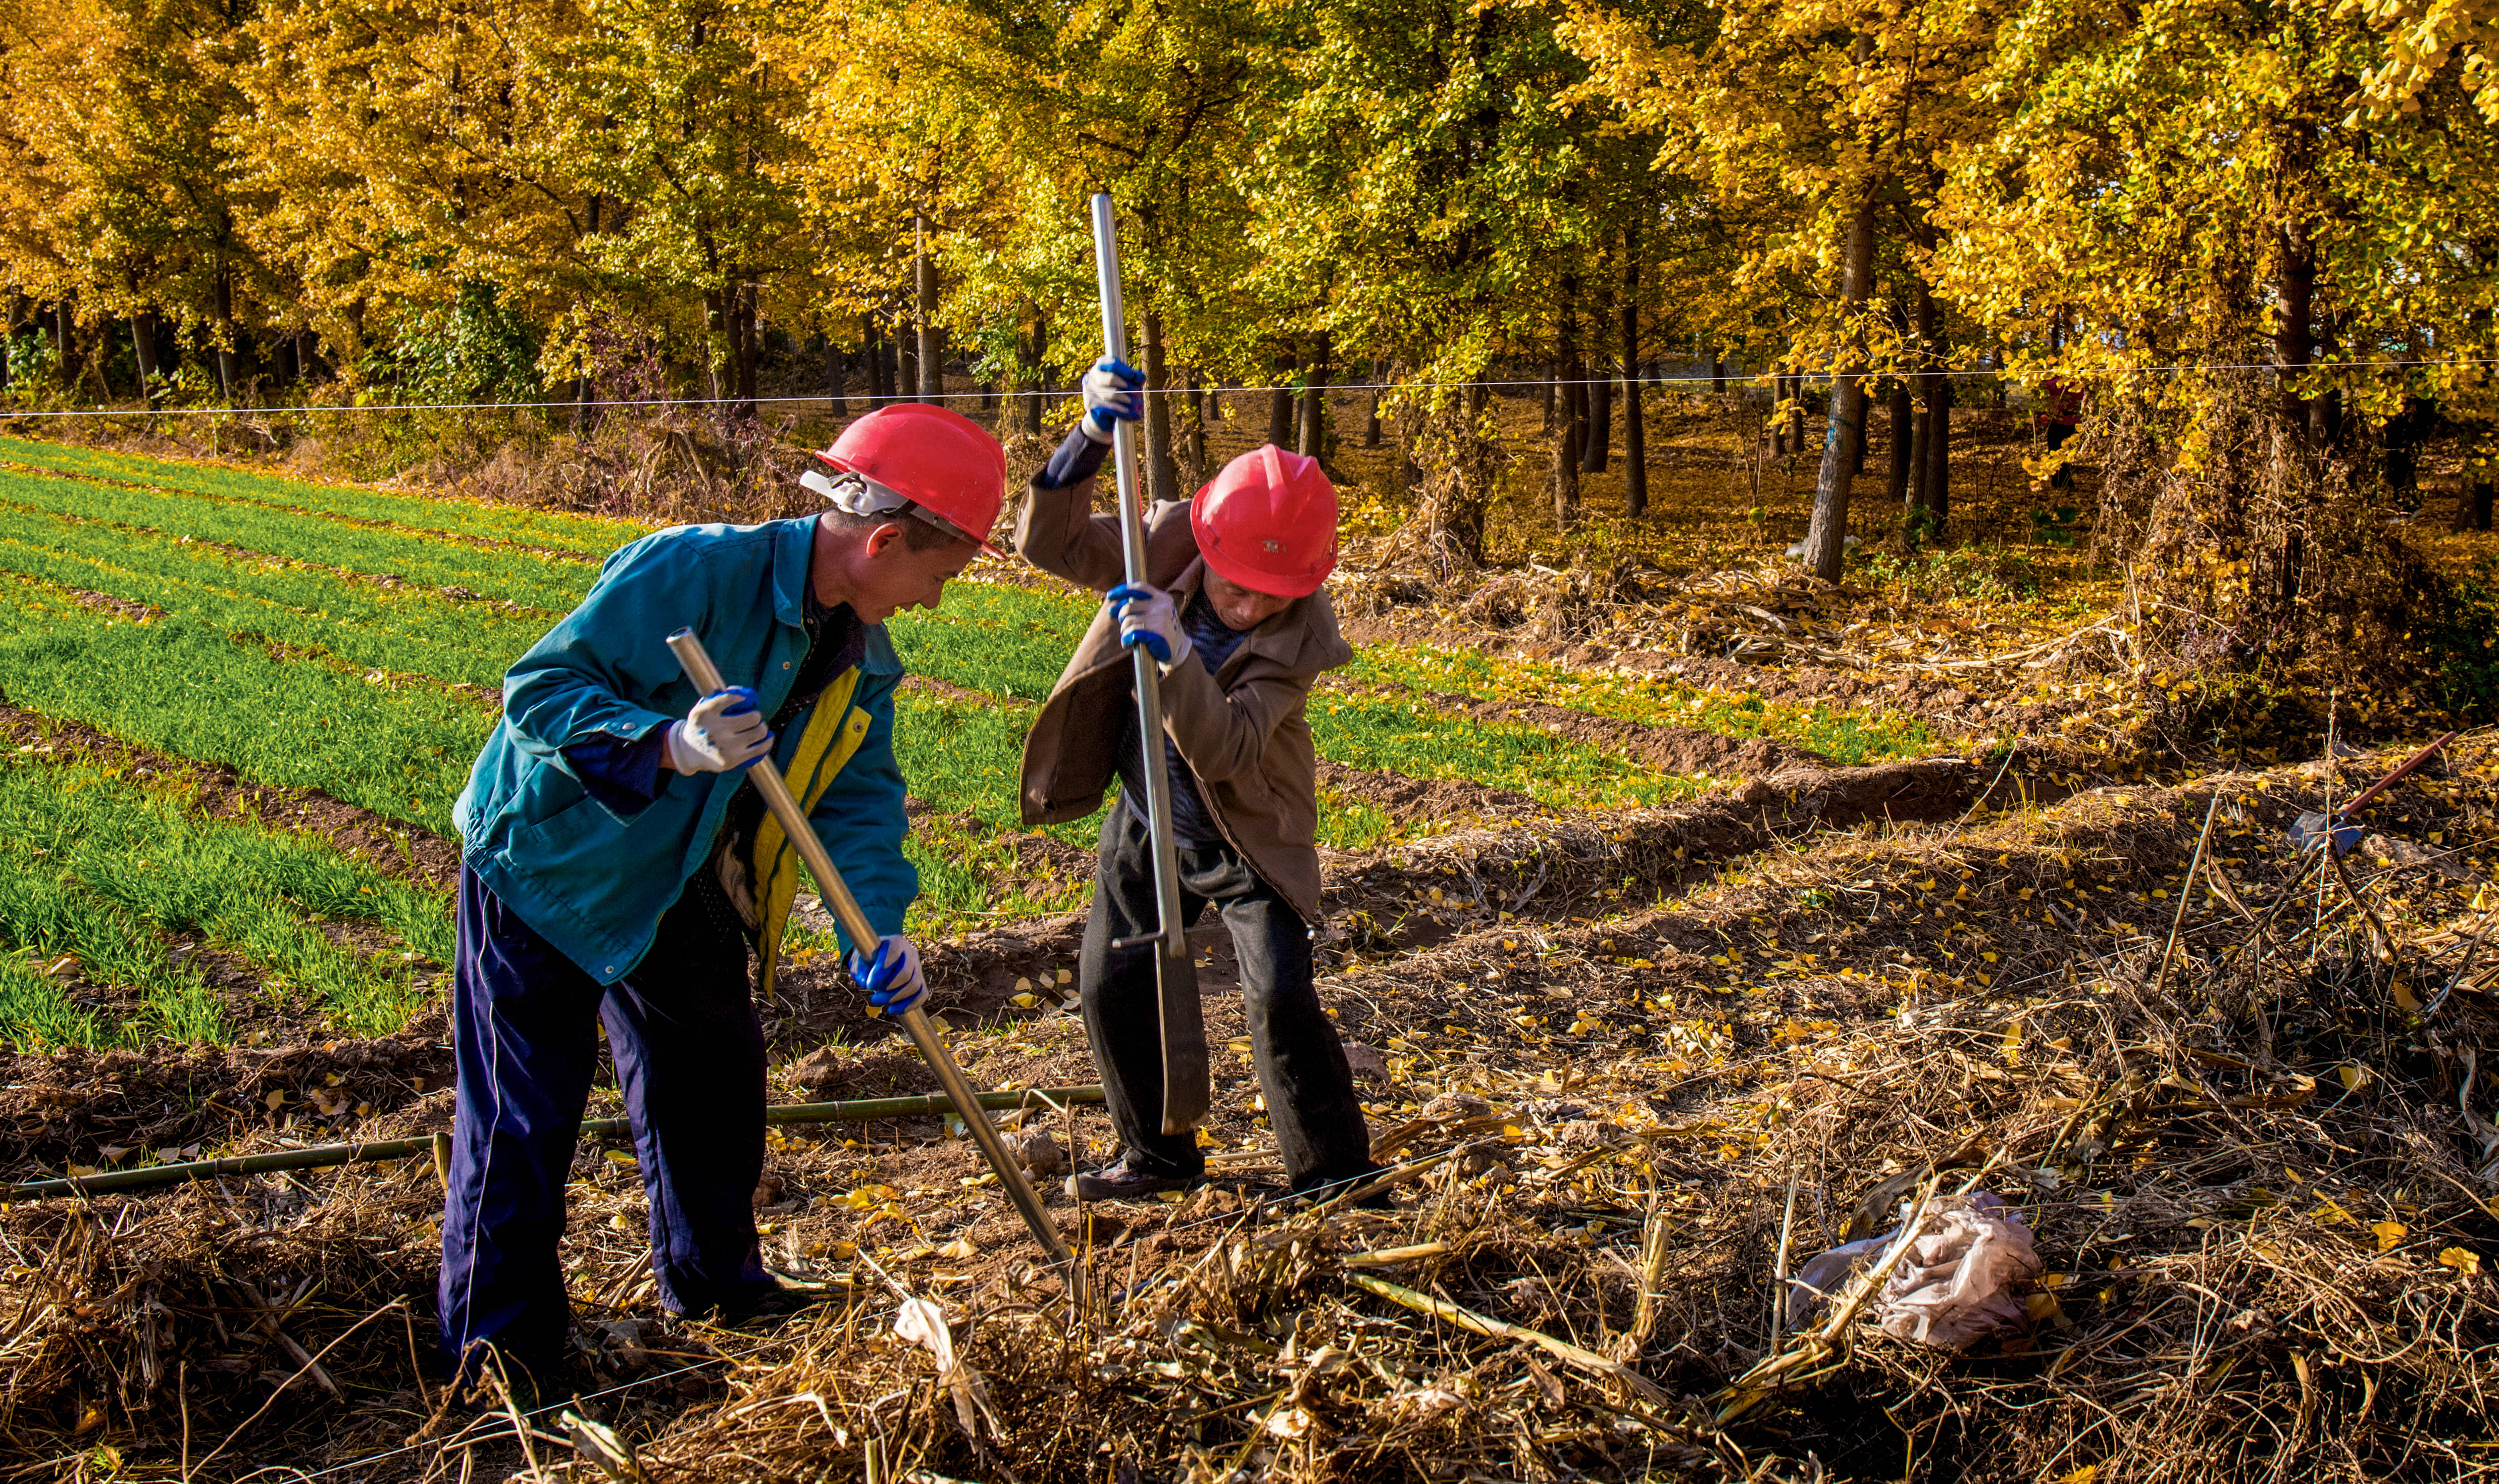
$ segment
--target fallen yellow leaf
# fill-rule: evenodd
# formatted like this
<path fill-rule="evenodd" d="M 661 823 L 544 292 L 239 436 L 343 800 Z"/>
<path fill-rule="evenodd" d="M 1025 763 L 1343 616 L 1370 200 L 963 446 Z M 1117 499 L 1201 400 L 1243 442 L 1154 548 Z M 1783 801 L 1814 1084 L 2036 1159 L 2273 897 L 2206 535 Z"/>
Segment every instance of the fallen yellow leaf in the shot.
<path fill-rule="evenodd" d="M 2404 1224 L 2389 1220 L 2373 1223 L 2369 1230 L 2377 1237 L 2379 1250 L 2383 1252 L 2391 1250 L 2401 1242 L 2408 1230 Z"/>
<path fill-rule="evenodd" d="M 2465 1277 L 2479 1276 L 2480 1259 L 2477 1253 L 2461 1247 L 2452 1246 L 2441 1251 L 2436 1258 L 2438 1264 L 2452 1269 Z"/>

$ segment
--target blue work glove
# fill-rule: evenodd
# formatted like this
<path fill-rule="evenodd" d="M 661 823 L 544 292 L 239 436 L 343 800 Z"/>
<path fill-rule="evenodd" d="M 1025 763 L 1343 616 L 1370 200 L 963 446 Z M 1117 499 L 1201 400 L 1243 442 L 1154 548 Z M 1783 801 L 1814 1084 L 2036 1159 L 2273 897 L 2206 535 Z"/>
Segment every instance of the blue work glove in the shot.
<path fill-rule="evenodd" d="M 770 752 L 774 739 L 759 707 L 757 692 L 747 687 L 731 687 L 711 693 L 697 703 L 684 720 L 671 724 L 667 736 L 668 764 L 678 773 L 720 773 L 745 768 Z"/>
<path fill-rule="evenodd" d="M 1123 647 L 1144 646 L 1166 669 L 1185 661 L 1192 652 L 1192 643 L 1180 621 L 1175 603 L 1169 593 L 1150 585 L 1122 583 L 1108 592 L 1107 602 L 1119 624 Z"/>
<path fill-rule="evenodd" d="M 908 937 L 896 933 L 878 940 L 872 959 L 854 952 L 848 959 L 849 973 L 868 994 L 871 1005 L 888 1016 L 899 1016 L 915 1006 L 925 989 L 917 948 Z"/>
<path fill-rule="evenodd" d="M 1086 436 L 1095 443 L 1111 443 L 1115 422 L 1140 422 L 1144 416 L 1144 375 L 1117 358 L 1105 357 L 1082 378 L 1081 388 L 1086 410 L 1081 425 Z"/>

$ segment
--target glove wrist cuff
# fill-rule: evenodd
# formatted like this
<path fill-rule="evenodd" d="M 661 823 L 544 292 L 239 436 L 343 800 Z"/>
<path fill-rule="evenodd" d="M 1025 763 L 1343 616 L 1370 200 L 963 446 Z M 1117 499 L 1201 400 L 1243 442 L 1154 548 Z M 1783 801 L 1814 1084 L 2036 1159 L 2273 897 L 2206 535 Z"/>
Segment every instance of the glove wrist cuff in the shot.
<path fill-rule="evenodd" d="M 1114 440 L 1114 432 L 1098 426 L 1092 412 L 1089 410 L 1080 418 L 1079 426 L 1084 437 L 1096 444 L 1107 445 Z"/>
<path fill-rule="evenodd" d="M 680 720 L 669 723 L 665 735 L 665 749 L 667 760 L 671 769 L 681 774 L 692 774 L 700 770 L 699 763 L 685 736 L 686 724 Z"/>

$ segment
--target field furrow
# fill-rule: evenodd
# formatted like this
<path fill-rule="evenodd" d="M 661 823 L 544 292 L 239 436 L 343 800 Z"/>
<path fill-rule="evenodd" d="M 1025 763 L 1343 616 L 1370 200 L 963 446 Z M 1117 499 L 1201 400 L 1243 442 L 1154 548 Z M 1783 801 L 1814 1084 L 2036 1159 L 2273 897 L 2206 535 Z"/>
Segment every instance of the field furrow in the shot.
<path fill-rule="evenodd" d="M 287 788 L 310 788 L 440 835 L 451 834 L 449 810 L 494 720 L 492 709 L 475 697 L 342 671 L 328 664 L 277 658 L 269 647 L 178 616 L 143 625 L 98 613 L 52 590 L 22 579 L 0 585 L 0 685 L 10 702 L 178 756 L 225 764 L 257 781 Z"/>
<path fill-rule="evenodd" d="M 252 1001 L 341 1034 L 373 1035 L 399 1029 L 423 996 L 410 965 L 447 962 L 453 952 L 445 893 L 386 876 L 312 838 L 241 820 L 202 818 L 180 794 L 148 788 L 90 764 L 24 751 L 0 764 L 0 952 L 53 957 L 44 977 L 79 983 L 81 1002 L 11 1035 L 60 1038 L 76 1032 L 85 1044 L 131 1044 L 167 1032 L 182 1040 L 211 1038 L 220 1023 L 243 1018 Z M 205 950 L 241 969 L 252 987 L 220 1007 L 193 959 Z"/>
<path fill-rule="evenodd" d="M 638 523 L 561 512 L 534 510 L 434 496 L 404 496 L 358 487 L 318 484 L 261 473 L 52 443 L 0 437 L 0 460 L 81 478 L 126 481 L 304 515 L 324 516 L 536 546 L 597 560 L 650 529 Z"/>
<path fill-rule="evenodd" d="M 471 613 L 440 597 L 399 597 L 318 571 L 255 562 L 164 537 L 99 525 L 30 516 L 0 505 L 0 572 L 16 573 L 69 590 L 91 592 L 201 621 L 218 629 L 326 651 L 356 666 L 405 672 L 497 691 L 511 659 L 551 626 L 542 616 L 511 617 L 490 609 Z"/>
<path fill-rule="evenodd" d="M 428 589 L 472 593 L 479 597 L 555 612 L 569 611 L 595 579 L 597 567 L 587 560 L 557 560 L 522 552 L 478 549 L 423 530 L 379 529 L 333 522 L 253 503 L 0 470 L 0 500 L 35 511 L 113 524 L 347 570 Z"/>

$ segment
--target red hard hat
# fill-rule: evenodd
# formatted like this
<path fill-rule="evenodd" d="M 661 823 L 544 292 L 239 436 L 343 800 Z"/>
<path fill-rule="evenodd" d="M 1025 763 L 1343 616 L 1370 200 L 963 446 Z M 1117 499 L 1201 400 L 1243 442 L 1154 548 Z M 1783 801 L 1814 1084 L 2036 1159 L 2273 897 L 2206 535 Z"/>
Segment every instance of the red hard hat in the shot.
<path fill-rule="evenodd" d="M 1006 464 L 1002 448 L 990 435 L 964 416 L 935 404 L 896 403 L 870 412 L 848 425 L 832 445 L 815 456 L 838 471 L 859 475 L 876 493 L 899 497 L 919 508 L 914 512 L 977 542 L 991 555 L 1001 555 L 987 541 L 1003 502 Z"/>
<path fill-rule="evenodd" d="M 1270 596 L 1298 598 L 1317 590 L 1336 565 L 1339 499 L 1317 461 L 1266 444 L 1234 458 L 1193 498 L 1191 526 L 1201 555 L 1212 569 L 1236 585 Z"/>

